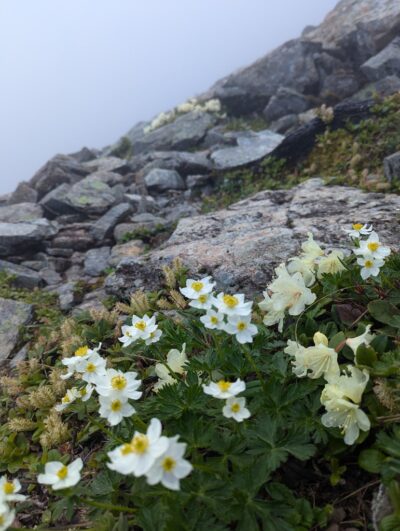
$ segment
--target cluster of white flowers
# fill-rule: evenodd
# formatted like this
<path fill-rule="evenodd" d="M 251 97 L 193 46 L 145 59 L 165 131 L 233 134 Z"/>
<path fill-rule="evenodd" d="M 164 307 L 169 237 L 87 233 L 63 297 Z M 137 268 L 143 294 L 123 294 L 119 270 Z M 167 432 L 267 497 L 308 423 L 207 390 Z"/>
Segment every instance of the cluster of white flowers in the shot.
<path fill-rule="evenodd" d="M 191 464 L 183 457 L 187 447 L 186 443 L 178 442 L 179 436 L 170 437 L 162 436 L 162 425 L 158 419 L 153 417 L 145 434 L 136 431 L 130 442 L 120 445 L 108 454 L 110 462 L 107 467 L 124 475 L 132 475 L 136 477 L 145 476 L 148 484 L 153 485 L 159 483 L 172 490 L 180 490 L 180 480 L 189 475 L 193 468 Z"/>
<path fill-rule="evenodd" d="M 211 281 L 211 277 L 206 277 L 200 280 L 189 279 L 186 283 L 186 287 L 180 289 L 181 293 L 190 300 L 189 306 L 199 309 L 205 310 L 206 314 L 199 318 L 206 328 L 222 330 L 231 335 L 235 335 L 238 342 L 242 344 L 253 342 L 253 337 L 258 331 L 256 325 L 251 323 L 251 319 L 252 301 L 245 302 L 243 294 L 237 294 L 233 295 L 221 293 L 215 296 L 212 291 L 216 283 Z"/>
<path fill-rule="evenodd" d="M 6 476 L 0 476 L 0 531 L 4 531 L 12 524 L 15 517 L 15 510 L 9 505 L 17 502 L 26 500 L 27 496 L 20 494 L 21 486 L 20 482 L 17 478 L 10 481 Z"/>
<path fill-rule="evenodd" d="M 294 374 L 298 377 L 303 377 L 307 376 L 313 379 L 323 377 L 327 382 L 321 394 L 321 402 L 327 411 L 321 418 L 324 427 L 338 427 L 342 430 L 345 444 L 352 445 L 357 439 L 361 430 L 367 432 L 370 428 L 370 422 L 367 416 L 360 408 L 361 398 L 369 379 L 369 375 L 367 369 L 362 371 L 355 366 L 348 365 L 342 374 L 338 363 L 336 350 L 330 347 L 328 338 L 322 332 L 317 332 L 314 336 L 314 346 L 306 348 L 290 339 L 284 352 L 295 358 L 292 362 Z M 374 336 L 370 332 L 371 325 L 368 325 L 364 333 L 354 338 L 347 338 L 346 343 L 356 355 L 358 347 L 362 344 L 368 345 Z"/>
<path fill-rule="evenodd" d="M 361 267 L 361 277 L 365 280 L 371 277 L 375 277 L 379 275 L 380 269 L 384 264 L 385 258 L 390 255 L 391 251 L 390 248 L 385 246 L 380 242 L 378 234 L 373 230 L 373 226 L 371 224 L 370 226 L 357 223 L 353 225 L 351 230 L 346 231 L 353 240 L 355 240 L 357 247 L 353 249 L 354 253 L 358 256 L 357 262 Z"/>
<path fill-rule="evenodd" d="M 64 377 L 77 373 L 87 385 L 79 390 L 75 387 L 67 391 L 60 404 L 55 406 L 56 411 L 63 411 L 78 398 L 86 402 L 95 390 L 98 394 L 100 407 L 99 412 L 100 416 L 107 419 L 108 423 L 112 426 L 119 424 L 124 417 L 131 417 L 135 412 L 135 408 L 127 401 L 139 399 L 143 393 L 137 390 L 141 384 L 136 372 L 123 372 L 118 370 L 106 368 L 106 360 L 99 353 L 101 344 L 94 350 L 86 346 L 79 348 L 72 357 L 63 359 L 62 363 L 68 367 L 68 373 Z"/>
<path fill-rule="evenodd" d="M 126 347 L 139 340 L 143 340 L 147 346 L 148 345 L 159 341 L 162 334 L 156 323 L 156 319 L 155 315 L 150 318 L 146 315 L 139 317 L 135 315 L 132 318 L 132 325 L 126 325 L 122 326 L 122 335 L 118 340 Z"/>
<path fill-rule="evenodd" d="M 246 407 L 246 399 L 243 397 L 237 397 L 237 395 L 245 391 L 245 382 L 239 379 L 234 382 L 230 382 L 225 380 L 220 380 L 217 382 L 212 382 L 207 385 L 203 385 L 203 389 L 204 393 L 215 398 L 227 400 L 226 401 L 222 411 L 223 415 L 227 418 L 233 418 L 235 421 L 240 422 L 250 417 L 250 412 Z"/>
<path fill-rule="evenodd" d="M 202 113 L 206 112 L 211 113 L 220 113 L 222 108 L 221 103 L 219 99 L 212 99 L 208 100 L 203 103 L 199 102 L 194 98 L 192 98 L 187 101 L 179 105 L 170 111 L 161 113 L 155 118 L 152 121 L 149 125 L 144 128 L 144 133 L 147 134 L 175 120 L 179 115 L 191 112 L 197 112 Z"/>

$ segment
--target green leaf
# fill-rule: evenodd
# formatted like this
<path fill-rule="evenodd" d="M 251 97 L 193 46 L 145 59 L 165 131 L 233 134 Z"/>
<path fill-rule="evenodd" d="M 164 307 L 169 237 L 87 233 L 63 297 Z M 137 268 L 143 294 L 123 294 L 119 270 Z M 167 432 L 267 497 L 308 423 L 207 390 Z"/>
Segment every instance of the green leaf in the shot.
<path fill-rule="evenodd" d="M 379 322 L 386 324 L 395 328 L 400 328 L 400 310 L 395 306 L 387 301 L 381 300 L 376 300 L 368 303 L 368 310 L 371 316 L 375 318 Z"/>
<path fill-rule="evenodd" d="M 378 358 L 375 349 L 370 346 L 362 344 L 357 348 L 356 357 L 356 361 L 357 365 L 361 365 L 365 366 L 370 367 L 374 366 Z"/>
<path fill-rule="evenodd" d="M 379 530 L 382 531 L 399 531 L 400 527 L 400 516 L 394 515 L 390 515 L 383 518 L 379 526 Z"/>
<path fill-rule="evenodd" d="M 371 473 L 379 473 L 385 460 L 385 455 L 378 450 L 374 449 L 366 449 L 360 453 L 358 461 L 360 467 L 367 471 Z"/>

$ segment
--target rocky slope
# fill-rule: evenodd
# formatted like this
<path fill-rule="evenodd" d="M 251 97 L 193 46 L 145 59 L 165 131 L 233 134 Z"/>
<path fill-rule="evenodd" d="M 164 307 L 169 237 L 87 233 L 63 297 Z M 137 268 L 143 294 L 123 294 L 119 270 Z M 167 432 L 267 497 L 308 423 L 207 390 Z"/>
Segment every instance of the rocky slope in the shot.
<path fill-rule="evenodd" d="M 58 295 L 62 311 L 99 307 L 108 295 L 127 296 L 131 290 L 143 287 L 156 288 L 161 266 L 179 256 L 193 272 L 211 272 L 221 286 L 251 291 L 263 289 L 277 263 L 296 252 L 299 240 L 311 229 L 319 241 L 335 246 L 344 226 L 354 220 L 373 221 L 385 241 L 395 247 L 398 243 L 398 224 L 394 215 L 400 207 L 399 196 L 363 192 L 350 187 L 326 187 L 320 179 L 314 179 L 290 190 L 267 190 L 218 212 L 202 215 L 203 199 L 213 197 L 216 188 L 226 181 L 231 170 L 247 168 L 257 172 L 267 155 L 297 163 L 313 148 L 317 134 L 343 126 L 349 120 L 356 122 L 370 115 L 374 103 L 370 98 L 375 91 L 385 96 L 400 90 L 400 4 L 387 0 L 342 0 L 319 28 L 309 29 L 299 38 L 287 43 L 250 66 L 218 82 L 204 95 L 154 122 L 137 124 L 116 144 L 100 150 L 83 149 L 78 153 L 54 156 L 26 183 L 21 183 L 13 193 L 0 199 L 0 271 L 12 275 L 14 286 L 31 290 L 38 287 Z M 18 333 L 9 333 L 34 318 L 30 304 L 12 304 L 6 299 L 0 299 L 0 360 L 13 358 L 21 345 Z M 386 177 L 392 184 L 400 175 L 400 145 L 393 145 L 385 164 Z M 317 111 L 321 104 L 335 106 Z"/>

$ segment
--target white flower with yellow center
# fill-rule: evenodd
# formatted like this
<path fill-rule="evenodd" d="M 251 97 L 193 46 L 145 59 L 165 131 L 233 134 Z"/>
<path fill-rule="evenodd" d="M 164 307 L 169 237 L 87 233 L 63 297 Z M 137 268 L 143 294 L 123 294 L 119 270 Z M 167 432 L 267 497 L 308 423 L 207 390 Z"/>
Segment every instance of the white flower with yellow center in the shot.
<path fill-rule="evenodd" d="M 213 329 L 217 329 L 221 330 L 224 329 L 225 323 L 225 318 L 224 314 L 215 311 L 211 309 L 206 312 L 206 314 L 200 317 L 200 321 L 203 323 L 206 328 Z"/>
<path fill-rule="evenodd" d="M 244 294 L 239 294 L 231 295 L 229 294 L 221 293 L 214 299 L 214 305 L 219 313 L 224 314 L 228 316 L 246 316 L 250 315 L 253 303 L 251 301 L 247 302 L 244 301 Z"/>
<path fill-rule="evenodd" d="M 138 332 L 137 334 L 137 329 L 132 326 L 128 325 L 123 325 L 121 329 L 122 333 L 122 337 L 119 337 L 119 341 L 123 344 L 124 347 L 127 347 L 139 339 Z"/>
<path fill-rule="evenodd" d="M 122 328 L 122 337 L 119 338 L 119 341 L 126 347 L 132 343 L 140 339 L 144 340 L 148 340 L 150 337 L 155 338 L 154 334 L 159 326 L 156 323 L 156 319 L 155 315 L 150 318 L 146 315 L 139 317 L 135 315 L 132 318 L 132 325 L 128 326 L 124 325 Z"/>
<path fill-rule="evenodd" d="M 162 331 L 161 330 L 157 328 L 156 330 L 150 333 L 149 337 L 145 340 L 145 344 L 148 345 L 155 343 L 159 341 L 162 335 Z"/>
<path fill-rule="evenodd" d="M 222 411 L 223 415 L 227 418 L 233 418 L 236 422 L 241 422 L 251 416 L 250 411 L 246 407 L 246 399 L 242 397 L 232 397 L 227 399 Z"/>
<path fill-rule="evenodd" d="M 374 339 L 375 335 L 370 333 L 371 327 L 373 325 L 367 325 L 363 334 L 353 338 L 348 338 L 346 339 L 346 343 L 353 351 L 355 355 L 357 352 L 358 347 L 363 344 L 364 345 L 368 346 L 371 342 Z"/>
<path fill-rule="evenodd" d="M 75 485 L 81 480 L 80 472 L 83 467 L 83 463 L 81 458 L 78 458 L 68 465 L 64 465 L 63 463 L 56 461 L 46 463 L 44 473 L 38 475 L 38 482 L 42 484 L 51 485 L 54 490 L 64 489 Z"/>
<path fill-rule="evenodd" d="M 318 270 L 317 273 L 317 278 L 320 279 L 325 274 L 335 274 L 345 270 L 345 268 L 342 262 L 344 258 L 344 252 L 337 250 L 333 250 L 330 254 L 326 256 L 319 259 L 317 263 Z"/>
<path fill-rule="evenodd" d="M 157 392 L 166 385 L 169 385 L 177 383 L 177 380 L 172 376 L 170 371 L 180 375 L 185 373 L 185 365 L 187 364 L 188 360 L 185 350 L 186 348 L 186 344 L 182 344 L 182 350 L 172 349 L 168 352 L 167 357 L 166 364 L 157 363 L 155 366 L 155 372 L 159 379 L 157 383 L 154 386 L 154 391 Z"/>
<path fill-rule="evenodd" d="M 316 379 L 323 376 L 325 379 L 334 378 L 340 375 L 340 371 L 337 359 L 337 354 L 335 350 L 328 347 L 328 339 L 324 334 L 317 332 L 314 336 L 314 346 L 306 348 L 298 344 L 294 341 L 288 340 L 288 345 L 284 352 L 296 358 L 292 362 L 294 374 L 299 378 L 307 376 L 312 379 Z"/>
<path fill-rule="evenodd" d="M 362 240 L 360 243 L 360 247 L 354 249 L 354 253 L 365 257 L 374 259 L 381 260 L 385 258 L 390 255 L 391 251 L 389 247 L 383 246 L 379 239 L 378 233 L 372 231 L 367 240 Z"/>
<path fill-rule="evenodd" d="M 190 279 L 186 281 L 186 287 L 180 288 L 180 292 L 187 298 L 192 299 L 199 299 L 199 297 L 203 295 L 207 295 L 211 293 L 215 285 L 210 276 L 197 280 Z"/>
<path fill-rule="evenodd" d="M 354 223 L 351 230 L 345 229 L 345 230 L 349 235 L 351 238 L 358 239 L 362 237 L 362 236 L 366 236 L 370 234 L 373 230 L 373 226 L 359 223 Z"/>
<path fill-rule="evenodd" d="M 95 383 L 97 393 L 101 396 L 115 397 L 121 399 L 130 399 L 137 400 L 142 396 L 142 392 L 136 390 L 141 386 L 141 381 L 137 379 L 137 372 L 125 372 L 113 369 L 107 369 L 105 374 L 97 377 Z"/>
<path fill-rule="evenodd" d="M 74 374 L 77 369 L 77 367 L 82 361 L 86 359 L 91 355 L 98 352 L 102 346 L 100 342 L 97 348 L 91 349 L 86 345 L 79 348 L 74 352 L 74 355 L 68 358 L 63 358 L 61 362 L 64 365 L 68 368 L 68 373 L 61 375 L 61 379 L 68 379 Z"/>
<path fill-rule="evenodd" d="M 147 483 L 150 485 L 154 485 L 160 483 L 169 489 L 177 491 L 180 490 L 180 480 L 188 476 L 193 469 L 193 466 L 183 457 L 186 450 L 187 444 L 178 442 L 179 436 L 168 438 L 168 446 L 165 451 L 154 463 L 150 470 L 146 473 Z"/>
<path fill-rule="evenodd" d="M 384 264 L 384 260 L 379 259 L 375 259 L 369 256 L 364 256 L 366 257 L 361 257 L 357 259 L 357 264 L 361 266 L 361 272 L 360 270 L 361 277 L 365 280 L 371 277 L 375 277 L 379 275 L 380 269 Z"/>
<path fill-rule="evenodd" d="M 136 411 L 134 407 L 130 405 L 126 399 L 117 398 L 108 396 L 100 396 L 99 399 L 100 406 L 99 413 L 101 417 L 107 419 L 108 423 L 112 426 L 114 426 L 120 423 L 124 417 L 129 417 L 133 415 Z"/>
<path fill-rule="evenodd" d="M 0 499 L 0 531 L 5 531 L 12 525 L 15 518 L 15 511 L 9 508 L 9 506 L 3 501 L 5 500 Z"/>
<path fill-rule="evenodd" d="M 235 396 L 239 394 L 245 390 L 245 382 L 238 378 L 235 382 L 231 382 L 224 380 L 220 380 L 217 382 L 212 382 L 207 385 L 203 384 L 203 389 L 204 393 L 220 399 L 227 399 Z"/>
<path fill-rule="evenodd" d="M 19 479 L 14 479 L 9 481 L 5 475 L 0 478 L 0 501 L 12 502 L 17 501 L 22 501 L 26 500 L 27 496 L 21 494 L 17 494 L 21 491 L 21 485 Z"/>
<path fill-rule="evenodd" d="M 237 341 L 242 344 L 249 343 L 253 343 L 253 336 L 257 334 L 258 332 L 257 326 L 251 323 L 251 316 L 229 316 L 228 321 L 224 328 L 226 332 L 230 334 L 235 335 Z"/>
<path fill-rule="evenodd" d="M 106 360 L 97 353 L 93 353 L 87 358 L 78 363 L 76 367 L 76 371 L 82 373 L 82 379 L 89 383 L 94 383 L 98 376 L 103 376 L 106 372 Z"/>
<path fill-rule="evenodd" d="M 82 402 L 85 402 L 89 400 L 94 390 L 94 386 L 93 385 L 89 383 L 84 387 L 79 390 L 80 395 Z"/>
<path fill-rule="evenodd" d="M 193 307 L 197 309 L 206 310 L 210 310 L 212 307 L 214 303 L 214 297 L 212 293 L 204 293 L 206 294 L 202 294 L 196 299 L 194 299 L 190 301 L 189 306 Z"/>
<path fill-rule="evenodd" d="M 136 477 L 142 476 L 148 472 L 155 462 L 168 448 L 168 438 L 161 435 L 162 428 L 161 423 L 158 419 L 153 418 L 150 423 L 148 428 L 146 434 L 135 432 L 131 441 L 116 448 L 107 454 L 111 462 L 107 465 L 110 469 L 125 475 L 132 474 Z"/>
<path fill-rule="evenodd" d="M 81 397 L 81 393 L 78 389 L 74 387 L 74 388 L 67 390 L 66 394 L 62 397 L 61 402 L 61 403 L 56 405 L 55 407 L 56 411 L 62 411 L 72 404 L 74 402 L 79 398 Z"/>

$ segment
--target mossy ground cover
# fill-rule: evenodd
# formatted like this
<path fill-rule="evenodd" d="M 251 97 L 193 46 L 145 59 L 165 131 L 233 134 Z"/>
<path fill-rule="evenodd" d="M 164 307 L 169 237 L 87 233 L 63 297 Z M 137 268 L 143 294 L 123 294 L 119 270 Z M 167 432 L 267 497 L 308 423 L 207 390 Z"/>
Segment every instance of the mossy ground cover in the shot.
<path fill-rule="evenodd" d="M 287 318 L 282 332 L 263 323 L 263 312 L 254 303 L 252 317 L 258 332 L 252 344 L 242 344 L 222 330 L 207 329 L 199 319 L 205 312 L 190 306 L 178 290 L 187 280 L 185 268 L 178 262 L 165 270 L 165 284 L 160 290 L 149 293 L 137 292 L 108 310 L 86 312 L 76 317 L 64 317 L 45 296 L 10 290 L 6 294 L 42 305 L 43 316 L 32 334 L 28 360 L 19 364 L 15 372 L 1 377 L 0 471 L 21 479 L 27 500 L 17 504 L 17 518 L 21 529 L 83 529 L 97 531 L 162 530 L 241 530 L 302 531 L 326 529 L 339 508 L 344 509 L 343 526 L 367 530 L 371 515 L 370 507 L 373 490 L 382 480 L 393 496 L 395 513 L 381 529 L 398 530 L 400 511 L 396 504 L 400 471 L 400 349 L 400 256 L 392 253 L 377 278 L 362 281 L 354 256 L 344 259 L 341 272 L 322 275 L 311 288 L 316 301 L 299 316 Z M 352 364 L 369 377 L 361 404 L 372 424 L 352 445 L 344 444 L 342 430 L 327 427 L 321 422 L 323 378 L 299 378 L 293 373 L 292 358 L 285 351 L 288 339 L 295 340 L 308 349 L 317 333 L 325 335 L 342 368 Z M 142 397 L 133 403 L 137 412 L 111 427 L 99 414 L 98 398 L 94 393 L 88 401 L 76 400 L 60 413 L 55 408 L 70 387 L 84 384 L 78 373 L 71 380 L 60 379 L 65 370 L 62 362 L 85 344 L 93 348 L 99 345 L 109 368 L 136 372 L 141 381 Z M 108 452 L 131 440 L 135 430 L 143 433 L 154 416 L 162 422 L 164 435 L 178 435 L 187 445 L 185 456 L 194 467 L 189 476 L 181 480 L 180 491 L 169 490 L 160 484 L 151 486 L 142 477 L 120 474 L 108 468 Z M 202 384 L 220 380 L 233 381 L 239 378 L 247 384 L 243 395 L 251 416 L 241 423 L 222 415 L 223 402 L 204 393 Z M 46 462 L 57 461 L 67 465 L 78 457 L 83 459 L 82 477 L 78 485 L 57 492 L 37 482 Z M 148 345 L 139 340 L 124 348 L 120 341 L 121 325 L 130 323 L 132 315 L 140 316 L 155 315 L 162 334 L 159 341 Z M 170 349 L 185 350 L 188 361 L 183 372 L 169 372 L 169 383 L 154 393 L 156 363 L 166 364 Z M 367 325 L 371 325 L 375 338 L 354 353 L 345 340 L 363 334 Z"/>
<path fill-rule="evenodd" d="M 383 163 L 384 158 L 400 150 L 400 94 L 396 94 L 381 101 L 378 100 L 372 111 L 371 117 L 356 124 L 349 123 L 341 129 L 333 130 L 328 126 L 324 134 L 319 136 L 312 151 L 305 157 L 294 165 L 282 160 L 267 158 L 250 168 L 246 168 L 215 175 L 217 186 L 215 193 L 210 198 L 205 198 L 203 208 L 205 212 L 226 206 L 264 189 L 289 188 L 311 177 L 323 177 L 328 184 L 338 184 L 358 186 L 366 190 L 398 193 L 400 188 L 399 182 L 388 183 L 384 176 Z"/>

